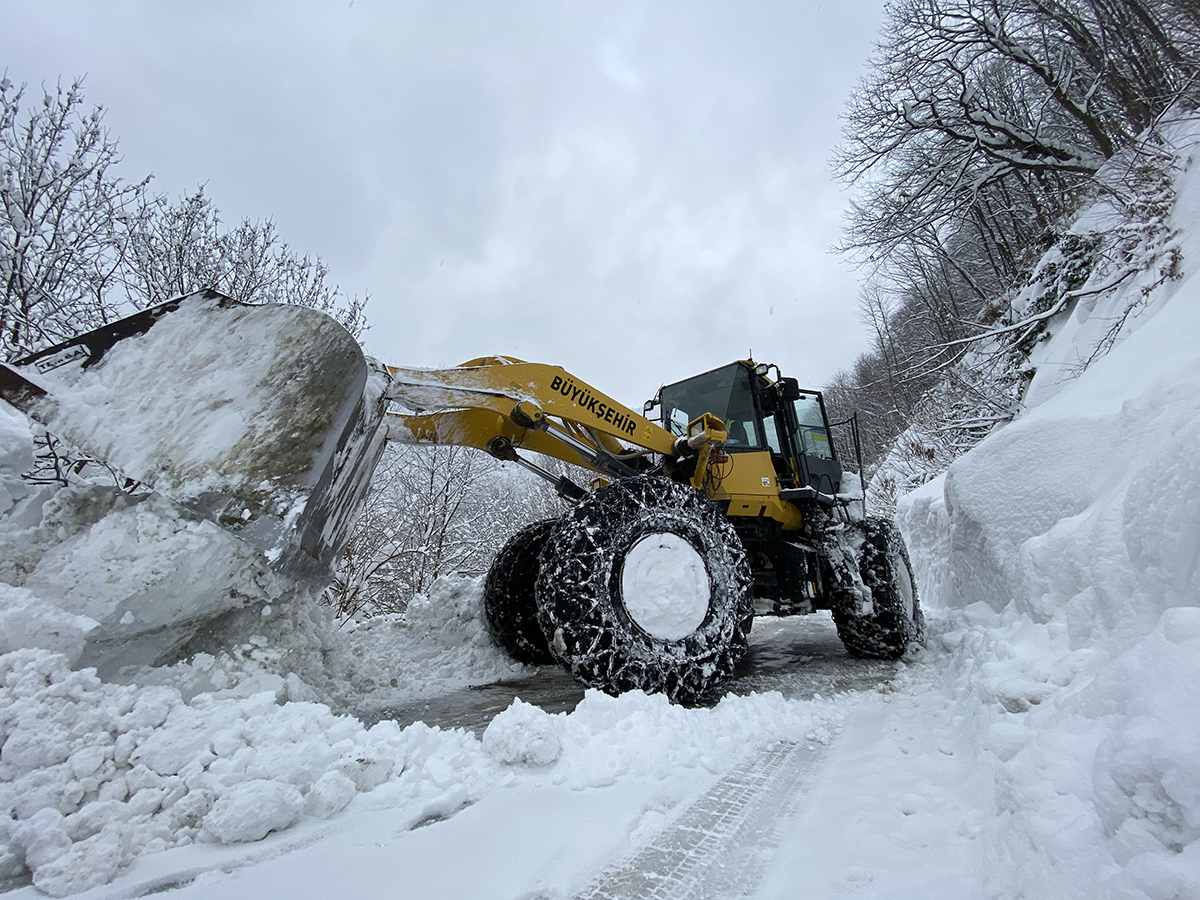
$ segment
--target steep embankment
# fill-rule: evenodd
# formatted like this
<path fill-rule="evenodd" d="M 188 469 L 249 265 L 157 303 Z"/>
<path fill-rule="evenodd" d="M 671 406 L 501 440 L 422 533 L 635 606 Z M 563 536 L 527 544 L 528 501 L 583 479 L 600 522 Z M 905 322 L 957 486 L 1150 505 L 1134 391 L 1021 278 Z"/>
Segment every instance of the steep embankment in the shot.
<path fill-rule="evenodd" d="M 1179 175 L 1173 218 L 1185 271 L 1146 295 L 1133 282 L 1090 303 L 1081 302 L 1050 323 L 1051 339 L 1036 350 L 1037 373 L 1029 388 L 1026 411 L 955 462 L 943 476 L 900 501 L 899 516 L 917 565 L 924 604 L 943 613 L 938 650 L 950 653 L 943 680 L 981 710 L 980 750 L 995 762 L 998 814 L 996 886 L 1002 896 L 1146 896 L 1158 898 L 1200 896 L 1200 559 L 1200 282 L 1200 173 L 1194 165 Z M 1112 350 L 1077 374 L 1099 339 L 1136 303 L 1137 307 Z M 1199 133 L 1194 127 L 1179 137 L 1183 160 L 1192 154 Z M 1096 228 L 1105 208 L 1089 210 L 1078 227 Z"/>

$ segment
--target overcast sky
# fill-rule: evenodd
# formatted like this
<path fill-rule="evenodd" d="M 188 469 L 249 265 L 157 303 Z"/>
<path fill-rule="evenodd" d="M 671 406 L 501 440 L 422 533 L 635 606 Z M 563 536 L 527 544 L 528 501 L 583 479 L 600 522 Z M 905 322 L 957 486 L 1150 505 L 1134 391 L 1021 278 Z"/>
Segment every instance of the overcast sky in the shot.
<path fill-rule="evenodd" d="M 371 295 L 367 349 L 386 361 L 404 365 L 449 366 L 480 355 L 503 354 L 559 365 L 635 407 L 664 383 L 752 354 L 815 387 L 852 362 L 868 341 L 856 313 L 857 273 L 828 250 L 838 238 L 847 195 L 832 179 L 827 161 L 839 137 L 838 113 L 865 63 L 882 20 L 882 0 L 846 2 L 383 2 L 166 2 L 4 0 L 0 5 L 0 62 L 11 80 L 32 88 L 86 74 L 87 101 L 106 107 L 106 122 L 121 144 L 127 179 L 153 173 L 155 189 L 177 197 L 203 183 L 227 222 L 271 217 L 294 249 L 323 256 L 344 291 Z"/>

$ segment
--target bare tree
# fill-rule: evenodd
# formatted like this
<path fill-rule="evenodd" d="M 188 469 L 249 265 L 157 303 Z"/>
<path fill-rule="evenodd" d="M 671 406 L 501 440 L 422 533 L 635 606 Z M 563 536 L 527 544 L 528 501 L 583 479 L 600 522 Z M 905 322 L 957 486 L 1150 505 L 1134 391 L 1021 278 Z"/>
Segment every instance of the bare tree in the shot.
<path fill-rule="evenodd" d="M 1154 126 L 1169 108 L 1196 103 L 1200 53 L 1200 7 L 1190 0 L 900 0 L 889 7 L 882 43 L 846 110 L 846 139 L 835 161 L 842 176 L 857 187 L 841 249 L 860 258 L 867 273 L 860 309 L 874 336 L 871 349 L 830 385 L 829 402 L 842 413 L 857 408 L 868 458 L 876 461 L 916 422 L 920 435 L 907 434 L 904 460 L 893 451 L 888 466 L 926 474 L 1013 413 L 1028 374 L 1022 362 L 1051 319 L 1089 292 L 1108 290 L 1143 271 L 1149 286 L 1175 275 L 1177 259 L 1163 210 L 1170 206 L 1169 154 L 1155 150 Z M 1066 227 L 1082 204 L 1107 195 L 1125 224 L 1103 236 L 1072 234 Z M 1137 302 L 1095 351 L 1102 354 L 1137 306 Z"/>
<path fill-rule="evenodd" d="M 243 221 L 232 229 L 223 228 L 219 211 L 201 188 L 174 204 L 162 195 L 143 197 L 130 230 L 130 248 L 121 271 L 125 287 L 139 306 L 149 305 L 203 287 L 212 287 L 244 302 L 296 304 L 319 309 L 335 318 L 357 337 L 364 331 L 366 298 L 347 297 L 330 280 L 329 268 L 319 256 L 298 255 L 280 235 L 273 221 Z"/>
<path fill-rule="evenodd" d="M 118 161 L 117 145 L 103 126 L 103 108 L 83 109 L 82 81 L 44 91 L 41 104 L 22 115 L 23 90 L 0 78 L 0 347 L 9 359 L 66 338 L 84 329 L 98 326 L 121 314 L 121 301 L 111 292 L 126 249 L 125 219 L 147 182 L 125 183 L 110 171 Z"/>
<path fill-rule="evenodd" d="M 562 513 L 562 505 L 552 491 L 520 470 L 508 467 L 475 449 L 455 446 L 393 445 L 387 449 L 373 479 L 368 500 L 325 598 L 344 618 L 402 611 L 413 595 L 426 591 L 435 579 L 443 574 L 482 575 L 496 553 L 511 534 L 528 522 Z"/>

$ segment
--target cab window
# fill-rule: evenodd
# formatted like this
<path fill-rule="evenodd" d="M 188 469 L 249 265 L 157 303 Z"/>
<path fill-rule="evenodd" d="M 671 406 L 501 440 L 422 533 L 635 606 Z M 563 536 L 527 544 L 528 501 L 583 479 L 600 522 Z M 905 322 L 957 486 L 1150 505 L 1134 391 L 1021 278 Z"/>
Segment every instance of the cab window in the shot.
<path fill-rule="evenodd" d="M 723 419 L 728 436 L 726 445 L 735 449 L 741 447 L 763 447 L 763 441 L 757 426 L 749 371 L 741 365 L 732 364 L 663 388 L 662 393 L 663 421 L 666 428 L 677 436 L 684 436 L 689 422 L 708 412 Z"/>
<path fill-rule="evenodd" d="M 833 459 L 833 452 L 821 405 L 816 395 L 805 394 L 794 402 L 795 411 L 798 424 L 802 451 L 805 455 L 826 459 Z"/>

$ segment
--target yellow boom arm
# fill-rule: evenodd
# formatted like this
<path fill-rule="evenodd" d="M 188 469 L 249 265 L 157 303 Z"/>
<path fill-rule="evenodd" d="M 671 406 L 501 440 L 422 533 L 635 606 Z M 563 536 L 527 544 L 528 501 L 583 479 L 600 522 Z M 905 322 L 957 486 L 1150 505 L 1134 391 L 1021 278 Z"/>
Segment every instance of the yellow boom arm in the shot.
<path fill-rule="evenodd" d="M 505 357 L 484 357 L 447 369 L 426 369 L 385 366 L 392 379 L 386 397 L 407 411 L 388 414 L 388 439 L 401 442 L 463 445 L 483 449 L 501 458 L 512 459 L 516 449 L 532 450 L 615 478 L 635 471 L 625 463 L 645 450 L 669 456 L 679 455 L 676 436 L 559 367 L 532 363 Z"/>

